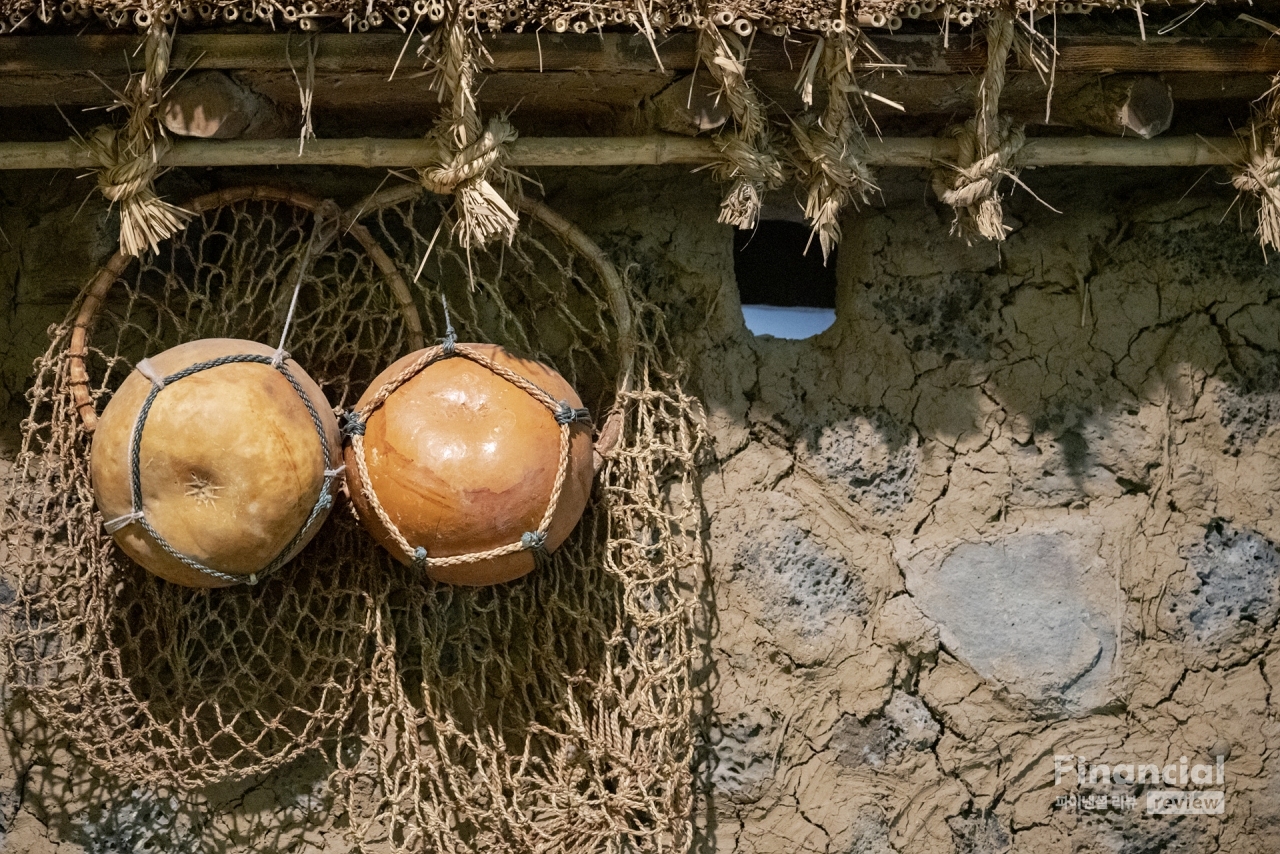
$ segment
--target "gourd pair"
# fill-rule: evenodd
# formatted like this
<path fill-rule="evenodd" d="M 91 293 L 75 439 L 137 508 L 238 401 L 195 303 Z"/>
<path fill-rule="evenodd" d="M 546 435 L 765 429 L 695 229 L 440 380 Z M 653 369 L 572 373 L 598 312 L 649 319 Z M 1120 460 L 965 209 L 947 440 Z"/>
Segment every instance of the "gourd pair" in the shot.
<path fill-rule="evenodd" d="M 319 386 L 285 353 L 251 341 L 209 338 L 180 345 L 139 363 L 112 397 L 95 431 L 91 455 L 93 490 L 107 530 L 122 550 L 143 567 L 172 582 L 193 587 L 219 587 L 256 582 L 292 559 L 316 535 L 344 485 L 362 525 L 401 562 L 416 566 L 437 581 L 468 585 L 496 584 L 518 578 L 533 569 L 537 552 L 551 552 L 567 539 L 586 506 L 593 478 L 591 427 L 579 396 L 557 372 L 539 362 L 517 358 L 496 345 L 456 343 L 450 339 L 402 358 L 382 372 L 340 424 Z"/>

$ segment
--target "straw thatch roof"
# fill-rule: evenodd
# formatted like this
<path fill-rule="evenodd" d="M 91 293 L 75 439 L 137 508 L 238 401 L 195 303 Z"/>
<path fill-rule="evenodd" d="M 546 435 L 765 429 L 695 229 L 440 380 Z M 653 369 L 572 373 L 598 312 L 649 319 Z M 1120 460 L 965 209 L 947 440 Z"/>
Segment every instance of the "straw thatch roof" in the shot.
<path fill-rule="evenodd" d="M 394 0 L 132 0 L 3 0 L 0 4 L 3 29 L 36 24 L 74 23 L 96 18 L 113 27 L 148 27 L 152 22 L 202 24 L 256 24 L 272 27 L 297 27 L 304 30 L 339 22 L 352 31 L 409 25 L 418 20 L 437 23 L 458 7 L 469 24 L 490 32 L 538 29 L 553 32 L 586 32 L 615 27 L 632 27 L 654 33 L 702 27 L 708 22 L 744 36 L 759 30 L 780 34 L 785 31 L 836 33 L 862 27 L 896 29 L 905 18 L 941 18 L 963 27 L 996 10 L 1042 15 L 1087 13 L 1097 7 L 1141 10 L 1142 0 L 967 0 L 958 3 L 935 0 L 712 0 L 706 3 L 683 0 Z M 1185 5 L 1188 0 L 1148 0 L 1148 8 Z"/>
<path fill-rule="evenodd" d="M 401 109 L 434 121 L 412 163 L 424 187 L 456 197 L 462 244 L 512 238 L 517 216 L 508 201 L 520 188 L 512 157 L 520 137 L 509 111 L 568 111 L 587 102 L 631 113 L 600 135 L 715 132 L 699 157 L 727 187 L 719 219 L 741 229 L 757 225 L 766 195 L 792 181 L 802 187 L 804 213 L 825 253 L 839 240 L 841 211 L 865 203 L 876 191 L 873 144 L 882 115 L 941 115 L 946 127 L 921 125 L 906 133 L 945 137 L 950 147 L 925 154 L 935 195 L 956 210 L 956 233 L 1000 241 L 1008 232 L 1000 202 L 1033 157 L 1038 124 L 1149 139 L 1169 128 L 1175 101 L 1233 97 L 1242 104 L 1270 90 L 1280 45 L 1266 37 L 1280 32 L 1261 18 L 1280 4 L 1060 0 L 715 0 L 699 3 L 668 0 L 147 0 L 0 0 L 0 29 L 29 35 L 0 42 L 0 107 L 8 103 L 90 104 L 105 91 L 127 121 L 97 128 L 78 143 L 107 197 L 120 205 L 127 246 L 142 252 L 181 225 L 182 214 L 154 195 L 153 179 L 172 158 L 172 82 L 195 68 L 237 70 L 237 81 L 219 83 L 232 101 L 301 104 L 301 149 L 313 136 L 313 106 L 373 104 L 385 116 Z M 1230 149 L 1240 190 L 1260 198 L 1263 244 L 1280 247 L 1280 104 L 1269 104 L 1244 141 L 1207 144 L 1215 159 Z M 1205 145 L 1191 144 L 1157 157 L 1130 146 L 1117 163 L 1204 163 Z M 9 162 L 47 163 L 38 145 L 8 152 Z M 391 82 L 407 57 L 426 83 Z M 1073 24 L 1091 14 L 1101 41 Z M 1248 123 L 1245 116 L 1211 129 L 1213 137 Z M 142 32 L 142 39 L 103 35 L 104 28 Z M 569 80 L 581 71 L 589 77 L 589 92 Z M 327 35 L 289 41 L 292 29 Z M 342 158 L 369 148 L 350 139 Z M 577 152 L 593 146 L 570 141 L 564 146 Z"/>

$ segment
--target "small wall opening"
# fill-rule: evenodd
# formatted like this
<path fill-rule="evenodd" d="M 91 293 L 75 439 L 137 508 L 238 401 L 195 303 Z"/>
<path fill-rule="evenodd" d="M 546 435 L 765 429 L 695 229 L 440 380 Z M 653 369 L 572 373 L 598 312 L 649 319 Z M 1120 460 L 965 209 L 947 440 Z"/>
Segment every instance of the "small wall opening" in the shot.
<path fill-rule="evenodd" d="M 807 225 L 787 220 L 762 220 L 754 231 L 735 231 L 734 256 L 735 273 L 746 327 L 755 335 L 791 339 L 808 338 L 827 330 L 835 321 L 836 273 L 836 249 L 824 263 L 817 239 L 810 240 L 811 232 Z"/>

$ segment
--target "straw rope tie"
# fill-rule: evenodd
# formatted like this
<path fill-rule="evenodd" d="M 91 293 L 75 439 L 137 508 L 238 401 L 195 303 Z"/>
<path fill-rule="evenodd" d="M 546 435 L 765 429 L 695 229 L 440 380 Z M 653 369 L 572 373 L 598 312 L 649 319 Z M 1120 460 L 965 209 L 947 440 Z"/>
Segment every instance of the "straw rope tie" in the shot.
<path fill-rule="evenodd" d="M 146 359 L 139 363 L 140 372 L 151 380 L 152 387 L 134 423 L 129 450 L 131 509 L 129 513 L 104 522 L 104 529 L 112 535 L 131 524 L 138 524 L 166 553 L 195 571 L 228 584 L 254 584 L 283 565 L 322 515 L 333 503 L 332 490 L 335 479 L 343 473 L 345 466 L 333 468 L 332 449 L 316 408 L 298 381 L 284 364 L 275 364 L 272 357 L 236 353 L 191 365 L 165 377 L 157 377 L 153 367 Z M 307 409 L 320 441 L 324 458 L 323 482 L 320 493 L 304 524 L 277 556 L 259 573 L 242 576 L 225 573 L 204 565 L 177 550 L 148 522 L 143 504 L 140 461 L 142 436 L 149 413 L 161 391 L 175 382 L 200 372 L 225 365 L 244 363 L 264 364 L 279 372 L 290 384 Z"/>
<path fill-rule="evenodd" d="M 101 168 L 98 174 L 98 188 L 109 201 L 122 203 L 150 188 L 159 171 L 159 159 L 169 150 L 169 141 L 157 142 L 154 153 L 150 150 L 139 153 L 131 157 L 121 151 L 121 132 L 114 128 L 104 126 L 96 130 L 88 141 L 90 149 Z"/>
<path fill-rule="evenodd" d="M 420 173 L 423 186 L 432 192 L 443 195 L 452 195 L 460 184 L 486 176 L 491 168 L 501 160 L 504 154 L 504 146 L 516 139 L 516 132 L 509 122 L 501 118 L 492 118 L 481 136 L 470 144 L 454 152 L 446 163 L 425 168 Z"/>
<path fill-rule="evenodd" d="M 935 171 L 933 183 L 936 196 L 956 210 L 955 231 L 963 233 L 972 231 L 987 239 L 1003 240 L 1010 230 L 1004 223 L 999 186 L 1003 176 L 1013 177 L 1016 159 L 1025 142 L 1025 131 L 999 115 L 999 99 L 1006 82 L 1006 66 L 1014 35 L 1014 19 L 1008 11 L 998 11 L 990 19 L 987 30 L 988 63 L 978 88 L 975 116 L 952 131 L 960 145 L 956 163 Z"/>
<path fill-rule="evenodd" d="M 1025 131 L 1004 119 L 1001 123 L 998 145 L 994 151 L 979 159 L 965 163 L 965 153 L 969 154 L 969 159 L 978 148 L 975 128 L 970 121 L 956 131 L 960 145 L 961 157 L 958 162 L 952 186 L 941 193 L 942 201 L 956 208 L 975 206 L 995 193 L 1001 178 L 1013 170 L 1018 155 L 1025 143 Z"/>
<path fill-rule="evenodd" d="M 1248 163 L 1231 180 L 1236 189 L 1256 196 L 1259 204 L 1257 234 L 1264 249 L 1269 246 L 1280 250 L 1280 158 L 1277 154 L 1275 143 L 1262 146 L 1252 145 Z"/>
<path fill-rule="evenodd" d="M 430 567 L 449 567 L 474 563 L 523 551 L 545 553 L 546 538 L 560 501 L 570 462 L 572 424 L 590 421 L 589 409 L 572 407 L 567 401 L 557 401 L 531 381 L 510 369 L 496 363 L 469 346 L 453 344 L 450 333 L 441 345 L 427 349 L 419 358 L 385 383 L 368 403 L 344 416 L 343 431 L 350 439 L 356 466 L 355 470 L 360 492 L 387 533 L 413 567 L 424 570 Z M 381 504 L 372 486 L 364 450 L 363 440 L 368 419 L 398 389 L 433 363 L 450 358 L 467 358 L 524 391 L 548 409 L 559 427 L 559 463 L 548 505 L 536 530 L 523 533 L 519 541 L 478 553 L 431 558 L 425 547 L 410 544 Z"/>
<path fill-rule="evenodd" d="M 160 162 L 171 146 L 158 119 L 163 80 L 168 71 L 172 37 L 161 25 L 148 30 L 145 41 L 145 62 L 143 71 L 131 79 L 119 104 L 127 109 L 128 119 L 123 128 L 99 127 L 84 142 L 96 165 L 99 191 L 111 202 L 119 205 L 121 222 L 121 249 L 127 255 L 138 256 L 148 249 L 158 251 L 159 243 L 182 228 L 192 213 L 158 198 L 153 183 L 160 171 Z"/>

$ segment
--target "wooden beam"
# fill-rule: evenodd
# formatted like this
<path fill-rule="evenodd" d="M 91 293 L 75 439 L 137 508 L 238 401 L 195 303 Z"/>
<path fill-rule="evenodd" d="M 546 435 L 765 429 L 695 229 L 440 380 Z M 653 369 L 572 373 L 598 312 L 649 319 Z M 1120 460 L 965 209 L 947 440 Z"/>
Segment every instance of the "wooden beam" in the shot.
<path fill-rule="evenodd" d="M 296 140 L 193 140 L 176 142 L 162 160 L 162 165 L 174 167 L 282 166 L 344 166 L 374 168 L 416 167 L 430 163 L 437 153 L 432 144 L 418 139 L 320 139 L 310 141 L 299 156 Z M 1173 137 L 1151 140 L 1082 137 L 1030 139 L 1019 157 L 1023 166 L 1107 166 L 1154 167 L 1230 165 L 1244 160 L 1245 151 L 1236 138 Z M 549 167 L 706 164 L 720 157 L 716 144 L 711 139 L 653 135 L 640 137 L 572 138 L 520 138 L 510 148 L 510 161 L 516 167 Z M 928 167 L 956 157 L 956 140 L 939 138 L 888 138 L 869 141 L 866 156 L 872 166 Z M 75 142 L 32 143 L 0 142 L 0 169 L 91 168 L 89 154 Z"/>
<path fill-rule="evenodd" d="M 1136 37 L 1062 36 L 1057 41 L 1057 71 L 1089 73 L 1132 72 L 1272 73 L 1280 69 L 1280 39 L 1208 39 L 1152 36 L 1144 41 Z M 485 37 L 495 69 L 509 71 L 657 72 L 660 68 L 648 41 L 640 34 L 507 34 Z M 96 72 L 101 75 L 122 74 L 139 67 L 138 35 L 35 36 L 0 38 L 0 74 L 56 74 Z M 181 34 L 174 40 L 171 69 L 195 66 L 202 69 L 287 71 L 306 63 L 306 34 L 204 34 Z M 946 46 L 941 35 L 872 34 L 868 35 L 890 62 L 913 74 L 968 74 L 982 70 L 986 53 L 980 36 L 970 33 L 953 34 Z M 337 34 L 319 34 L 314 68 L 321 73 L 373 72 L 390 74 L 405 44 L 405 36 L 393 33 Z M 749 65 L 751 70 L 798 71 L 812 37 L 781 38 L 757 33 Z M 695 59 L 695 36 L 678 32 L 658 43 L 663 71 L 691 72 Z M 421 70 L 412 44 L 399 65 L 402 76 Z"/>

